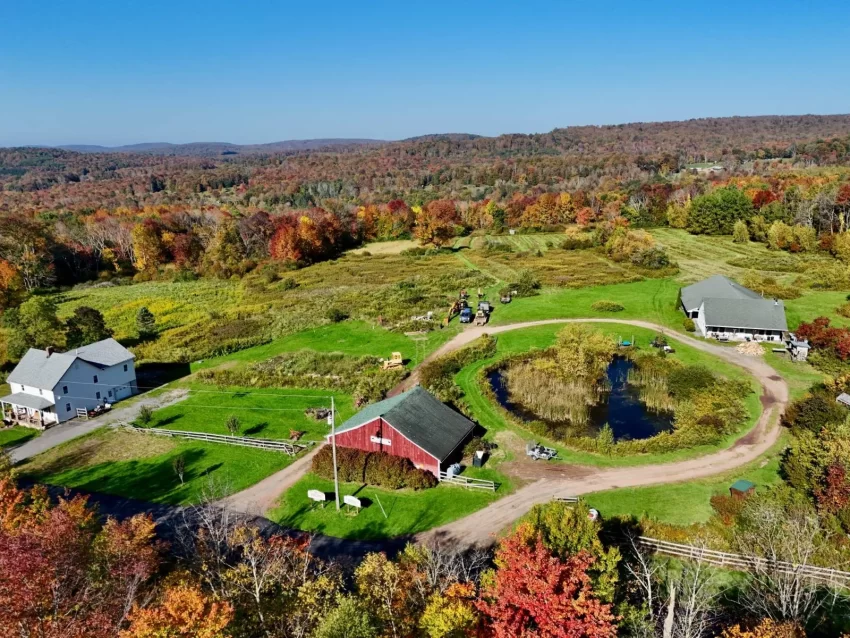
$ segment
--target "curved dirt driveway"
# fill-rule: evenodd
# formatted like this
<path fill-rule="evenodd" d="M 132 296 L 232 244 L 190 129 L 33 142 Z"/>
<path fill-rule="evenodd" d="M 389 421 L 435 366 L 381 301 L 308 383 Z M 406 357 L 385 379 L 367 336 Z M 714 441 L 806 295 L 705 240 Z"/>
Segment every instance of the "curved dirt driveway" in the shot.
<path fill-rule="evenodd" d="M 753 461 L 772 447 L 779 437 L 778 417 L 785 409 L 789 400 L 788 386 L 778 373 L 760 358 L 742 355 L 732 348 L 717 346 L 703 340 L 671 332 L 656 324 L 638 320 L 612 319 L 554 319 L 495 326 L 474 327 L 464 331 L 426 358 L 426 362 L 449 353 L 485 334 L 494 334 L 536 326 L 565 323 L 618 323 L 664 332 L 667 337 L 719 357 L 750 372 L 761 383 L 763 412 L 753 429 L 727 449 L 689 460 L 644 466 L 616 468 L 595 468 L 582 466 L 581 478 L 570 478 L 570 466 L 564 464 L 563 478 L 549 478 L 536 481 L 468 516 L 418 536 L 419 541 L 437 538 L 441 541 L 469 545 L 490 543 L 498 533 L 530 510 L 533 505 L 548 501 L 557 496 L 573 496 L 622 487 L 636 487 L 693 480 L 729 471 Z M 418 375 L 416 370 L 392 392 L 402 391 L 418 381 Z"/>

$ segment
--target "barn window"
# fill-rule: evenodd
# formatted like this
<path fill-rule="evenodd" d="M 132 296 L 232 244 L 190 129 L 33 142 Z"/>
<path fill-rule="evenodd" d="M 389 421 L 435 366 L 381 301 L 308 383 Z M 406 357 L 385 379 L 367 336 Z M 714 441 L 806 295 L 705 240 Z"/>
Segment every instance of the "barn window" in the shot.
<path fill-rule="evenodd" d="M 98 383 L 98 377 L 99 376 L 95 375 L 93 377 L 93 383 Z"/>

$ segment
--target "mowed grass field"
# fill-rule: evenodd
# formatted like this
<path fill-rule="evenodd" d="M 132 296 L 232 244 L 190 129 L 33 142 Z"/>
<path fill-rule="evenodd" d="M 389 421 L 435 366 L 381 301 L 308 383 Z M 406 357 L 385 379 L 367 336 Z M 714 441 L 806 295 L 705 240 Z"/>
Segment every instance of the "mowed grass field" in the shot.
<path fill-rule="evenodd" d="M 17 426 L 0 429 L 0 449 L 20 445 L 29 440 L 38 436 L 39 431 L 31 428 Z"/>
<path fill-rule="evenodd" d="M 181 504 L 197 503 L 207 498 L 219 498 L 246 488 L 290 464 L 294 459 L 286 454 L 249 448 L 189 441 L 109 428 L 102 428 L 90 434 L 65 443 L 39 455 L 19 466 L 24 476 L 43 483 L 110 494 L 158 503 Z M 180 482 L 173 465 L 178 456 L 185 461 L 184 485 Z"/>
<path fill-rule="evenodd" d="M 746 479 L 756 484 L 756 490 L 764 490 L 781 483 L 779 468 L 782 451 L 786 444 L 784 439 L 768 454 L 756 462 L 729 473 L 695 481 L 639 488 L 626 488 L 589 494 L 584 497 L 589 506 L 598 510 L 602 516 L 627 515 L 650 518 L 666 524 L 685 526 L 705 522 L 714 514 L 709 500 L 716 494 L 728 494 L 729 487 L 738 479 Z"/>
<path fill-rule="evenodd" d="M 403 490 L 391 491 L 353 483 L 342 483 L 340 487 L 341 496 L 350 495 L 360 498 L 365 507 L 358 513 L 353 508 L 346 508 L 342 516 L 336 512 L 333 496 L 333 482 L 308 473 L 283 495 L 279 506 L 267 513 L 267 517 L 284 526 L 321 533 L 342 538 L 369 540 L 411 535 L 448 523 L 480 509 L 510 491 L 510 486 L 498 472 L 483 470 L 474 475 L 481 478 L 502 481 L 502 485 L 497 492 L 443 485 L 421 491 Z M 328 500 L 324 507 L 308 499 L 307 492 L 312 489 L 325 492 Z"/>
<path fill-rule="evenodd" d="M 189 384 L 189 396 L 176 404 L 156 410 L 150 423 L 145 427 L 229 435 L 226 425 L 227 418 L 234 416 L 239 419 L 240 429 L 239 436 L 267 439 L 289 440 L 291 431 L 305 432 L 302 441 L 322 441 L 329 430 L 328 422 L 305 415 L 305 410 L 312 408 L 331 408 L 330 391 L 309 389 L 263 389 L 223 388 L 197 383 Z M 341 424 L 355 413 L 351 396 L 333 392 L 337 414 L 337 424 Z"/>
<path fill-rule="evenodd" d="M 503 417 L 501 412 L 483 392 L 479 380 L 479 371 L 489 364 L 513 353 L 526 352 L 536 348 L 546 348 L 554 344 L 557 333 L 564 325 L 553 324 L 526 328 L 497 335 L 497 353 L 494 357 L 473 363 L 460 371 L 454 378 L 464 393 L 464 399 L 470 407 L 473 417 L 487 429 L 487 438 L 492 438 L 504 430 L 515 432 L 524 440 L 535 439 L 542 441 L 558 450 L 557 462 L 572 463 L 605 467 L 637 465 L 668 462 L 701 455 L 727 447 L 753 426 L 761 413 L 760 388 L 752 377 L 745 371 L 716 357 L 677 342 L 673 343 L 676 353 L 670 355 L 685 364 L 703 364 L 716 373 L 732 379 L 738 379 L 749 383 L 754 391 L 744 400 L 750 416 L 747 421 L 738 431 L 727 436 L 716 445 L 696 447 L 662 454 L 651 454 L 621 457 L 607 456 L 572 450 L 557 442 L 544 439 L 510 423 Z M 612 337 L 632 341 L 640 348 L 646 349 L 657 332 L 626 325 L 588 323 L 592 328 Z"/>

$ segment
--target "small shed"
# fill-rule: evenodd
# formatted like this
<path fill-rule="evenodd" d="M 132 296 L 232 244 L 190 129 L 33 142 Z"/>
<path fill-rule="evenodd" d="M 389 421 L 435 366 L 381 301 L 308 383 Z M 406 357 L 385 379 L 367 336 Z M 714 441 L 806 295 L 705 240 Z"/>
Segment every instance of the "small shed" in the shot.
<path fill-rule="evenodd" d="M 732 484 L 729 489 L 731 497 L 743 498 L 756 492 L 755 491 L 756 485 L 750 481 L 741 479 Z"/>
<path fill-rule="evenodd" d="M 792 340 L 789 343 L 788 348 L 790 352 L 792 360 L 797 361 L 806 361 L 810 348 L 810 344 L 805 340 L 802 341 Z"/>
<path fill-rule="evenodd" d="M 850 407 L 850 394 L 846 393 L 840 393 L 837 398 L 837 402 L 846 406 Z"/>

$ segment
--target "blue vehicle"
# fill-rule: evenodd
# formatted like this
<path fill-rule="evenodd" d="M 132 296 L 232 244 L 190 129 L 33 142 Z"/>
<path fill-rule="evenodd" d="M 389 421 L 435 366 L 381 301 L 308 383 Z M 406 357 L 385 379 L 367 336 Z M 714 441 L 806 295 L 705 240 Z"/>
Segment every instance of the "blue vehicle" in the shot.
<path fill-rule="evenodd" d="M 472 308 L 466 307 L 461 310 L 460 315 L 460 320 L 459 318 L 460 323 L 471 323 L 473 318 Z"/>

